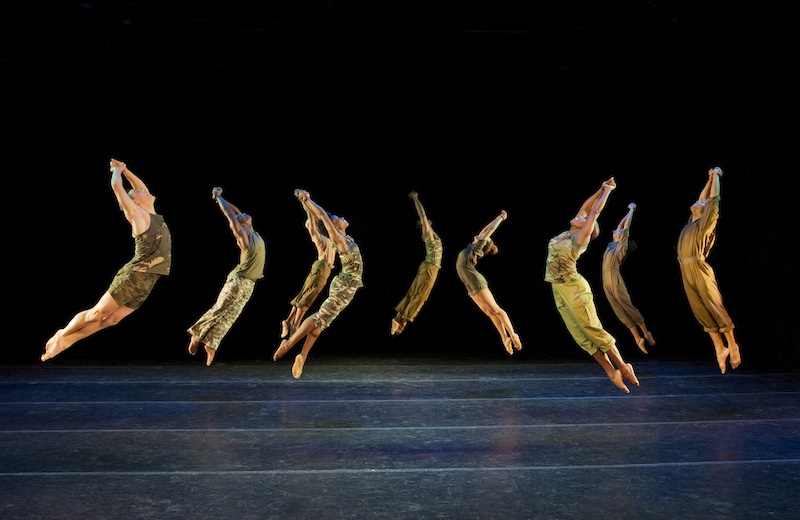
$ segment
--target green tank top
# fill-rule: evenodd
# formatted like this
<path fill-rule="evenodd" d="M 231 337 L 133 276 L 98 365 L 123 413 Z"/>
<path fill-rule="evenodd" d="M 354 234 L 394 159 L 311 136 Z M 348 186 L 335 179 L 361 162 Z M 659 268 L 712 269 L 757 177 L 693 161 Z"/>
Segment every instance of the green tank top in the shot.
<path fill-rule="evenodd" d="M 255 281 L 263 277 L 267 257 L 266 244 L 264 240 L 259 233 L 252 231 L 250 237 L 248 247 L 241 251 L 239 263 L 236 267 L 230 274 L 234 276 L 246 278 Z"/>
<path fill-rule="evenodd" d="M 171 251 L 172 247 L 170 231 L 161 215 L 157 214 L 150 214 L 150 225 L 148 230 L 134 237 L 135 249 L 133 258 L 127 264 L 135 271 L 169 276 L 171 268 Z"/>

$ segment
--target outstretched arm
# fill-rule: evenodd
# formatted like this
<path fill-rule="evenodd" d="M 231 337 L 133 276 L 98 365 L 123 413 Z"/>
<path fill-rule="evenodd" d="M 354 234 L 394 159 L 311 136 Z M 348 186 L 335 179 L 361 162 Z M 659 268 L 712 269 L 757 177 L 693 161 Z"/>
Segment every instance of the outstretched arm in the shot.
<path fill-rule="evenodd" d="M 703 201 L 718 194 L 719 192 L 719 176 L 722 171 L 718 168 L 713 168 L 708 170 L 708 178 L 696 201 Z"/>
<path fill-rule="evenodd" d="M 433 239 L 433 232 L 432 227 L 428 219 L 424 208 L 419 200 L 417 191 L 412 191 L 409 195 L 413 202 L 418 215 L 423 235 L 429 239 Z"/>
<path fill-rule="evenodd" d="M 710 184 L 709 191 L 709 198 L 714 197 L 720 194 L 720 178 L 722 174 L 722 170 L 718 167 L 714 167 L 708 171 Z"/>
<path fill-rule="evenodd" d="M 616 229 L 620 231 L 627 229 L 630 227 L 635 209 L 637 207 L 635 203 L 630 203 L 628 206 L 629 211 L 627 213 L 620 221 Z"/>
<path fill-rule="evenodd" d="M 222 197 L 222 187 L 214 187 L 212 190 L 212 198 L 216 201 L 218 206 L 227 220 L 230 228 L 240 248 L 245 248 L 248 243 L 248 233 L 236 216 L 243 213 L 235 206 Z"/>
<path fill-rule="evenodd" d="M 499 226 L 503 221 L 507 220 L 508 216 L 506 210 L 502 210 L 499 215 L 483 228 L 475 238 L 477 240 L 481 240 L 490 238 L 492 234 L 496 231 Z"/>
<path fill-rule="evenodd" d="M 133 189 L 138 190 L 144 190 L 149 192 L 148 188 L 142 180 L 125 166 L 123 173 L 125 177 L 131 185 Z"/>
<path fill-rule="evenodd" d="M 110 162 L 111 177 L 110 181 L 113 193 L 127 221 L 131 224 L 133 232 L 137 235 L 146 230 L 149 224 L 149 220 L 143 215 L 143 211 L 134 202 L 123 185 L 123 175 L 127 176 L 126 172 L 127 168 L 125 163 L 112 158 Z"/>
<path fill-rule="evenodd" d="M 578 244 L 588 244 L 591 238 L 592 233 L 594 229 L 594 225 L 600 213 L 605 206 L 610 193 L 616 186 L 615 179 L 612 177 L 605 181 L 602 185 L 598 196 L 589 197 L 594 200 L 593 205 L 586 216 L 586 220 L 584 225 L 577 234 L 576 240 Z"/>
<path fill-rule="evenodd" d="M 329 236 L 336 246 L 339 251 L 346 251 L 350 249 L 344 236 L 335 226 L 330 218 L 329 214 L 322 207 L 312 200 L 310 194 L 305 190 L 297 189 L 294 194 L 315 218 L 322 222 L 327 231 Z"/>
<path fill-rule="evenodd" d="M 603 188 L 601 184 L 601 187 L 592 195 L 588 198 L 586 200 L 580 208 L 576 216 L 579 217 L 584 217 L 588 215 L 591 209 L 599 198 L 603 195 Z"/>

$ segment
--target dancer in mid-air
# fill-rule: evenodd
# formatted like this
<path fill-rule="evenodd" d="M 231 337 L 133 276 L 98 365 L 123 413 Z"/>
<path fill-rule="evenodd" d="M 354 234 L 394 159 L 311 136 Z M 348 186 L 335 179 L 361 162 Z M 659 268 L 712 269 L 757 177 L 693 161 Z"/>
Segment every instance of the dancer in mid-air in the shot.
<path fill-rule="evenodd" d="M 726 373 L 728 362 L 733 370 L 741 365 L 740 348 L 734 336 L 734 324 L 723 302 L 718 286 L 714 270 L 706 260 L 715 242 L 717 225 L 719 217 L 720 191 L 720 179 L 723 174 L 721 167 L 715 167 L 708 170 L 708 177 L 698 198 L 690 207 L 690 219 L 680 232 L 677 245 L 678 259 L 683 285 L 692 313 L 703 328 L 709 335 L 712 341 L 718 366 L 722 374 Z"/>
<path fill-rule="evenodd" d="M 609 242 L 603 255 L 602 270 L 603 288 L 607 299 L 617 317 L 630 331 L 637 346 L 643 353 L 648 354 L 645 343 L 651 346 L 655 346 L 655 339 L 647 327 L 642 313 L 633 304 L 625 282 L 621 274 L 621 266 L 628 254 L 636 249 L 636 243 L 630 239 L 630 228 L 636 207 L 636 203 L 630 203 L 626 214 L 620 221 L 617 227 L 612 233 L 612 241 Z"/>
<path fill-rule="evenodd" d="M 126 219 L 130 223 L 135 245 L 134 256 L 118 270 L 107 290 L 92 308 L 78 312 L 63 329 L 59 329 L 46 343 L 42 361 L 47 361 L 69 348 L 78 341 L 109 327 L 114 326 L 139 308 L 150 295 L 160 277 L 170 275 L 172 246 L 170 233 L 163 216 L 155 211 L 155 196 L 151 194 L 144 182 L 128 168 L 124 162 L 110 159 L 111 189 Z M 123 176 L 132 188 L 126 191 L 123 185 Z"/>
<path fill-rule="evenodd" d="M 235 239 L 240 252 L 238 265 L 229 273 L 214 305 L 203 314 L 187 331 L 191 336 L 188 348 L 188 353 L 194 356 L 202 343 L 206 354 L 206 366 L 211 365 L 221 342 L 241 313 L 254 292 L 256 282 L 263 277 L 267 256 L 266 244 L 262 236 L 254 229 L 252 217 L 222 197 L 222 187 L 213 187 L 212 197 L 226 218 L 230 229 Z"/>
<path fill-rule="evenodd" d="M 485 256 L 497 255 L 499 249 L 491 237 L 497 229 L 508 217 L 507 211 L 502 210 L 499 215 L 483 228 L 473 239 L 471 243 L 461 250 L 456 259 L 456 270 L 470 297 L 479 308 L 492 322 L 499 334 L 505 349 L 509 355 L 522 348 L 522 344 L 519 336 L 515 331 L 510 318 L 505 310 L 498 305 L 493 294 L 489 288 L 489 284 L 484 275 L 477 270 L 477 263 Z"/>
<path fill-rule="evenodd" d="M 297 189 L 294 194 L 308 210 L 313 217 L 323 222 L 340 261 L 341 268 L 331 281 L 328 295 L 317 311 L 303 320 L 298 328 L 287 338 L 283 340 L 273 356 L 273 360 L 277 361 L 293 348 L 298 341 L 305 339 L 300 353 L 296 355 L 292 368 L 292 374 L 295 379 L 301 377 L 308 354 L 322 332 L 330 326 L 333 321 L 352 301 L 358 289 L 363 287 L 363 261 L 359 247 L 350 235 L 345 233 L 350 223 L 341 216 L 330 215 L 312 199 L 307 191 Z"/>
<path fill-rule="evenodd" d="M 626 363 L 617 347 L 615 338 L 604 329 L 598 317 L 591 288 L 586 280 L 577 270 L 577 260 L 587 249 L 590 241 L 600 235 L 598 217 L 606 203 L 608 196 L 617 185 L 613 177 L 602 183 L 599 189 L 585 201 L 575 216 L 570 221 L 569 229 L 553 237 L 548 244 L 548 252 L 545 271 L 545 281 L 551 285 L 556 307 L 575 342 L 599 363 L 615 386 L 627 393 L 631 393 L 623 379 L 638 387 L 639 382 L 630 363 Z"/>
<path fill-rule="evenodd" d="M 443 248 L 442 241 L 433 229 L 432 224 L 429 220 L 416 192 L 411 192 L 409 196 L 413 202 L 419 218 L 418 225 L 421 230 L 421 237 L 424 244 L 426 253 L 406 294 L 395 308 L 396 315 L 391 321 L 391 327 L 390 331 L 392 335 L 397 335 L 402 333 L 409 322 L 413 322 L 430 295 L 439 273 L 443 255 Z"/>
<path fill-rule="evenodd" d="M 300 291 L 290 302 L 291 309 L 287 317 L 281 323 L 281 338 L 285 338 L 295 331 L 305 317 L 308 310 L 326 286 L 333 268 L 336 254 L 332 242 L 319 227 L 319 222 L 304 205 L 302 205 L 306 214 L 305 227 L 317 252 L 317 257 L 314 261 Z"/>

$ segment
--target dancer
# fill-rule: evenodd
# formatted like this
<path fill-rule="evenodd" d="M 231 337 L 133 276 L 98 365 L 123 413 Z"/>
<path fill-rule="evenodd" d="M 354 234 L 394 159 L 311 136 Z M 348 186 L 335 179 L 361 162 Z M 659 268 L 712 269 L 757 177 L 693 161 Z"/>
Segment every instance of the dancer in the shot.
<path fill-rule="evenodd" d="M 308 310 L 325 287 L 332 271 L 336 254 L 333 248 L 333 243 L 319 228 L 319 221 L 313 217 L 307 208 L 303 205 L 306 216 L 305 226 L 317 251 L 317 259 L 313 262 L 310 270 L 299 293 L 290 301 L 291 309 L 286 319 L 281 321 L 281 338 L 285 338 L 296 330 L 304 318 Z"/>
<path fill-rule="evenodd" d="M 720 190 L 720 178 L 723 174 L 721 167 L 715 167 L 708 170 L 708 178 L 696 202 L 690 206 L 690 219 L 680 232 L 677 246 L 678 258 L 683 285 L 692 313 L 712 340 L 718 365 L 722 374 L 726 373 L 728 360 L 732 369 L 738 368 L 741 363 L 740 349 L 734 337 L 734 324 L 723 303 L 714 271 L 706 260 L 715 242 L 717 225 L 719 216 Z"/>
<path fill-rule="evenodd" d="M 570 228 L 552 238 L 549 243 L 545 272 L 545 281 L 551 284 L 555 304 L 568 330 L 577 344 L 598 362 L 615 385 L 626 393 L 631 393 L 624 382 L 623 378 L 636 386 L 640 386 L 631 364 L 625 362 L 617 347 L 615 338 L 604 329 L 598 317 L 591 288 L 586 280 L 577 270 L 577 260 L 586 250 L 590 241 L 599 235 L 598 216 L 606 204 L 608 196 L 616 186 L 615 179 L 611 177 L 591 196 L 586 200 L 570 223 Z"/>
<path fill-rule="evenodd" d="M 629 238 L 631 225 L 636 204 L 630 203 L 626 214 L 620 221 L 617 227 L 612 233 L 612 240 L 608 245 L 603 255 L 602 270 L 603 288 L 608 301 L 619 320 L 629 329 L 637 346 L 644 354 L 648 354 L 645 344 L 646 341 L 650 346 L 655 346 L 655 340 L 652 334 L 647 328 L 643 315 L 632 303 L 626 284 L 621 275 L 621 266 L 628 254 L 636 249 L 636 243 Z"/>
<path fill-rule="evenodd" d="M 323 222 L 337 254 L 341 265 L 339 273 L 331 280 L 328 297 L 324 300 L 317 311 L 303 320 L 298 328 L 287 338 L 283 340 L 273 356 L 273 360 L 277 361 L 287 353 L 300 339 L 305 339 L 300 353 L 295 358 L 292 368 L 292 376 L 296 379 L 301 376 L 309 352 L 322 332 L 330 326 L 333 321 L 352 301 L 358 289 L 362 287 L 363 263 L 360 248 L 346 231 L 350 223 L 342 217 L 329 214 L 313 200 L 307 191 L 298 189 L 294 194 L 308 210 L 313 217 Z"/>
<path fill-rule="evenodd" d="M 214 305 L 203 314 L 187 331 L 191 336 L 188 348 L 188 353 L 194 356 L 202 342 L 206 353 L 206 365 L 210 367 L 221 342 L 239 316 L 254 292 L 256 281 L 263 278 L 267 255 L 266 243 L 261 235 L 254 230 L 252 217 L 222 197 L 222 187 L 213 187 L 212 197 L 226 218 L 240 251 L 238 264 L 228 275 Z"/>
<path fill-rule="evenodd" d="M 459 253 L 456 262 L 456 270 L 460 279 L 465 286 L 469 296 L 492 322 L 499 334 L 505 349 L 510 356 L 514 353 L 514 349 L 521 350 L 522 346 L 520 338 L 516 332 L 506 311 L 498 305 L 489 287 L 488 281 L 476 268 L 478 261 L 487 255 L 494 255 L 498 253 L 498 249 L 491 236 L 508 217 L 507 211 L 502 210 L 499 215 L 483 228 L 478 234 L 474 236 L 472 242 Z"/>
<path fill-rule="evenodd" d="M 171 267 L 171 235 L 162 215 L 156 213 L 155 206 L 156 197 L 152 195 L 143 181 L 126 167 L 125 163 L 112 158 L 110 162 L 111 188 L 123 214 L 131 226 L 135 247 L 134 256 L 118 270 L 107 290 L 92 308 L 78 312 L 63 329 L 59 329 L 46 343 L 42 361 L 47 361 L 69 348 L 78 341 L 116 324 L 139 308 L 151 293 L 157 281 L 163 276 L 169 275 Z M 127 192 L 123 185 L 123 176 L 132 187 Z"/>
<path fill-rule="evenodd" d="M 391 321 L 391 335 L 398 335 L 402 333 L 408 323 L 413 321 L 429 297 L 440 270 L 443 253 L 443 245 L 439 236 L 435 233 L 416 192 L 412 191 L 409 195 L 413 202 L 419 218 L 418 225 L 421 231 L 426 253 L 406 294 L 395 308 L 397 314 Z"/>

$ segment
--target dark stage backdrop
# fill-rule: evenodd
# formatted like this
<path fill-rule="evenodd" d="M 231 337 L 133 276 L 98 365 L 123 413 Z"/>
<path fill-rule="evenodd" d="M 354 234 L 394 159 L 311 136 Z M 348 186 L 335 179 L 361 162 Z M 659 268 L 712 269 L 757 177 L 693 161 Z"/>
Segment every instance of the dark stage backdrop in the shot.
<path fill-rule="evenodd" d="M 689 311 L 675 258 L 675 242 L 712 165 L 723 166 L 721 218 L 711 258 L 748 366 L 797 367 L 797 274 L 790 256 L 796 236 L 798 38 L 783 4 L 733 7 L 727 2 L 654 1 L 594 2 L 510 2 L 499 8 L 467 1 L 452 9 L 411 2 L 273 2 L 261 7 L 247 2 L 3 2 L 4 138 L 2 165 L 7 223 L 1 260 L 9 331 L 4 361 L 36 362 L 46 339 L 78 312 L 93 305 L 134 248 L 128 227 L 109 190 L 109 157 L 122 159 L 147 182 L 174 235 L 173 275 L 159 282 L 147 304 L 116 327 L 83 341 L 52 362 L 95 360 L 130 362 L 142 359 L 186 362 L 187 327 L 211 305 L 239 253 L 224 219 L 209 197 L 212 186 L 221 185 L 230 200 L 251 215 L 269 247 L 266 276 L 221 347 L 217 361 L 269 360 L 278 343 L 279 326 L 315 255 L 303 226 L 304 214 L 291 192 L 305 187 L 325 209 L 346 216 L 365 257 L 365 286 L 314 348 L 313 355 L 441 355 L 457 357 L 507 357 L 490 322 L 468 298 L 453 269 L 457 252 L 503 208 L 510 214 L 495 236 L 501 253 L 479 264 L 500 304 L 508 311 L 526 345 L 519 359 L 584 358 L 559 319 L 543 274 L 548 239 L 564 229 L 583 201 L 610 175 L 619 183 L 601 217 L 602 234 L 578 262 L 593 287 L 600 318 L 632 360 L 639 356 L 627 330 L 617 321 L 603 295 L 600 276 L 601 253 L 630 201 L 638 204 L 631 235 L 639 247 L 622 268 L 632 296 L 659 342 L 652 355 L 713 360 L 711 343 Z M 417 191 L 445 245 L 444 265 L 430 300 L 401 337 L 389 336 L 390 319 L 424 255 L 409 191 Z"/>

